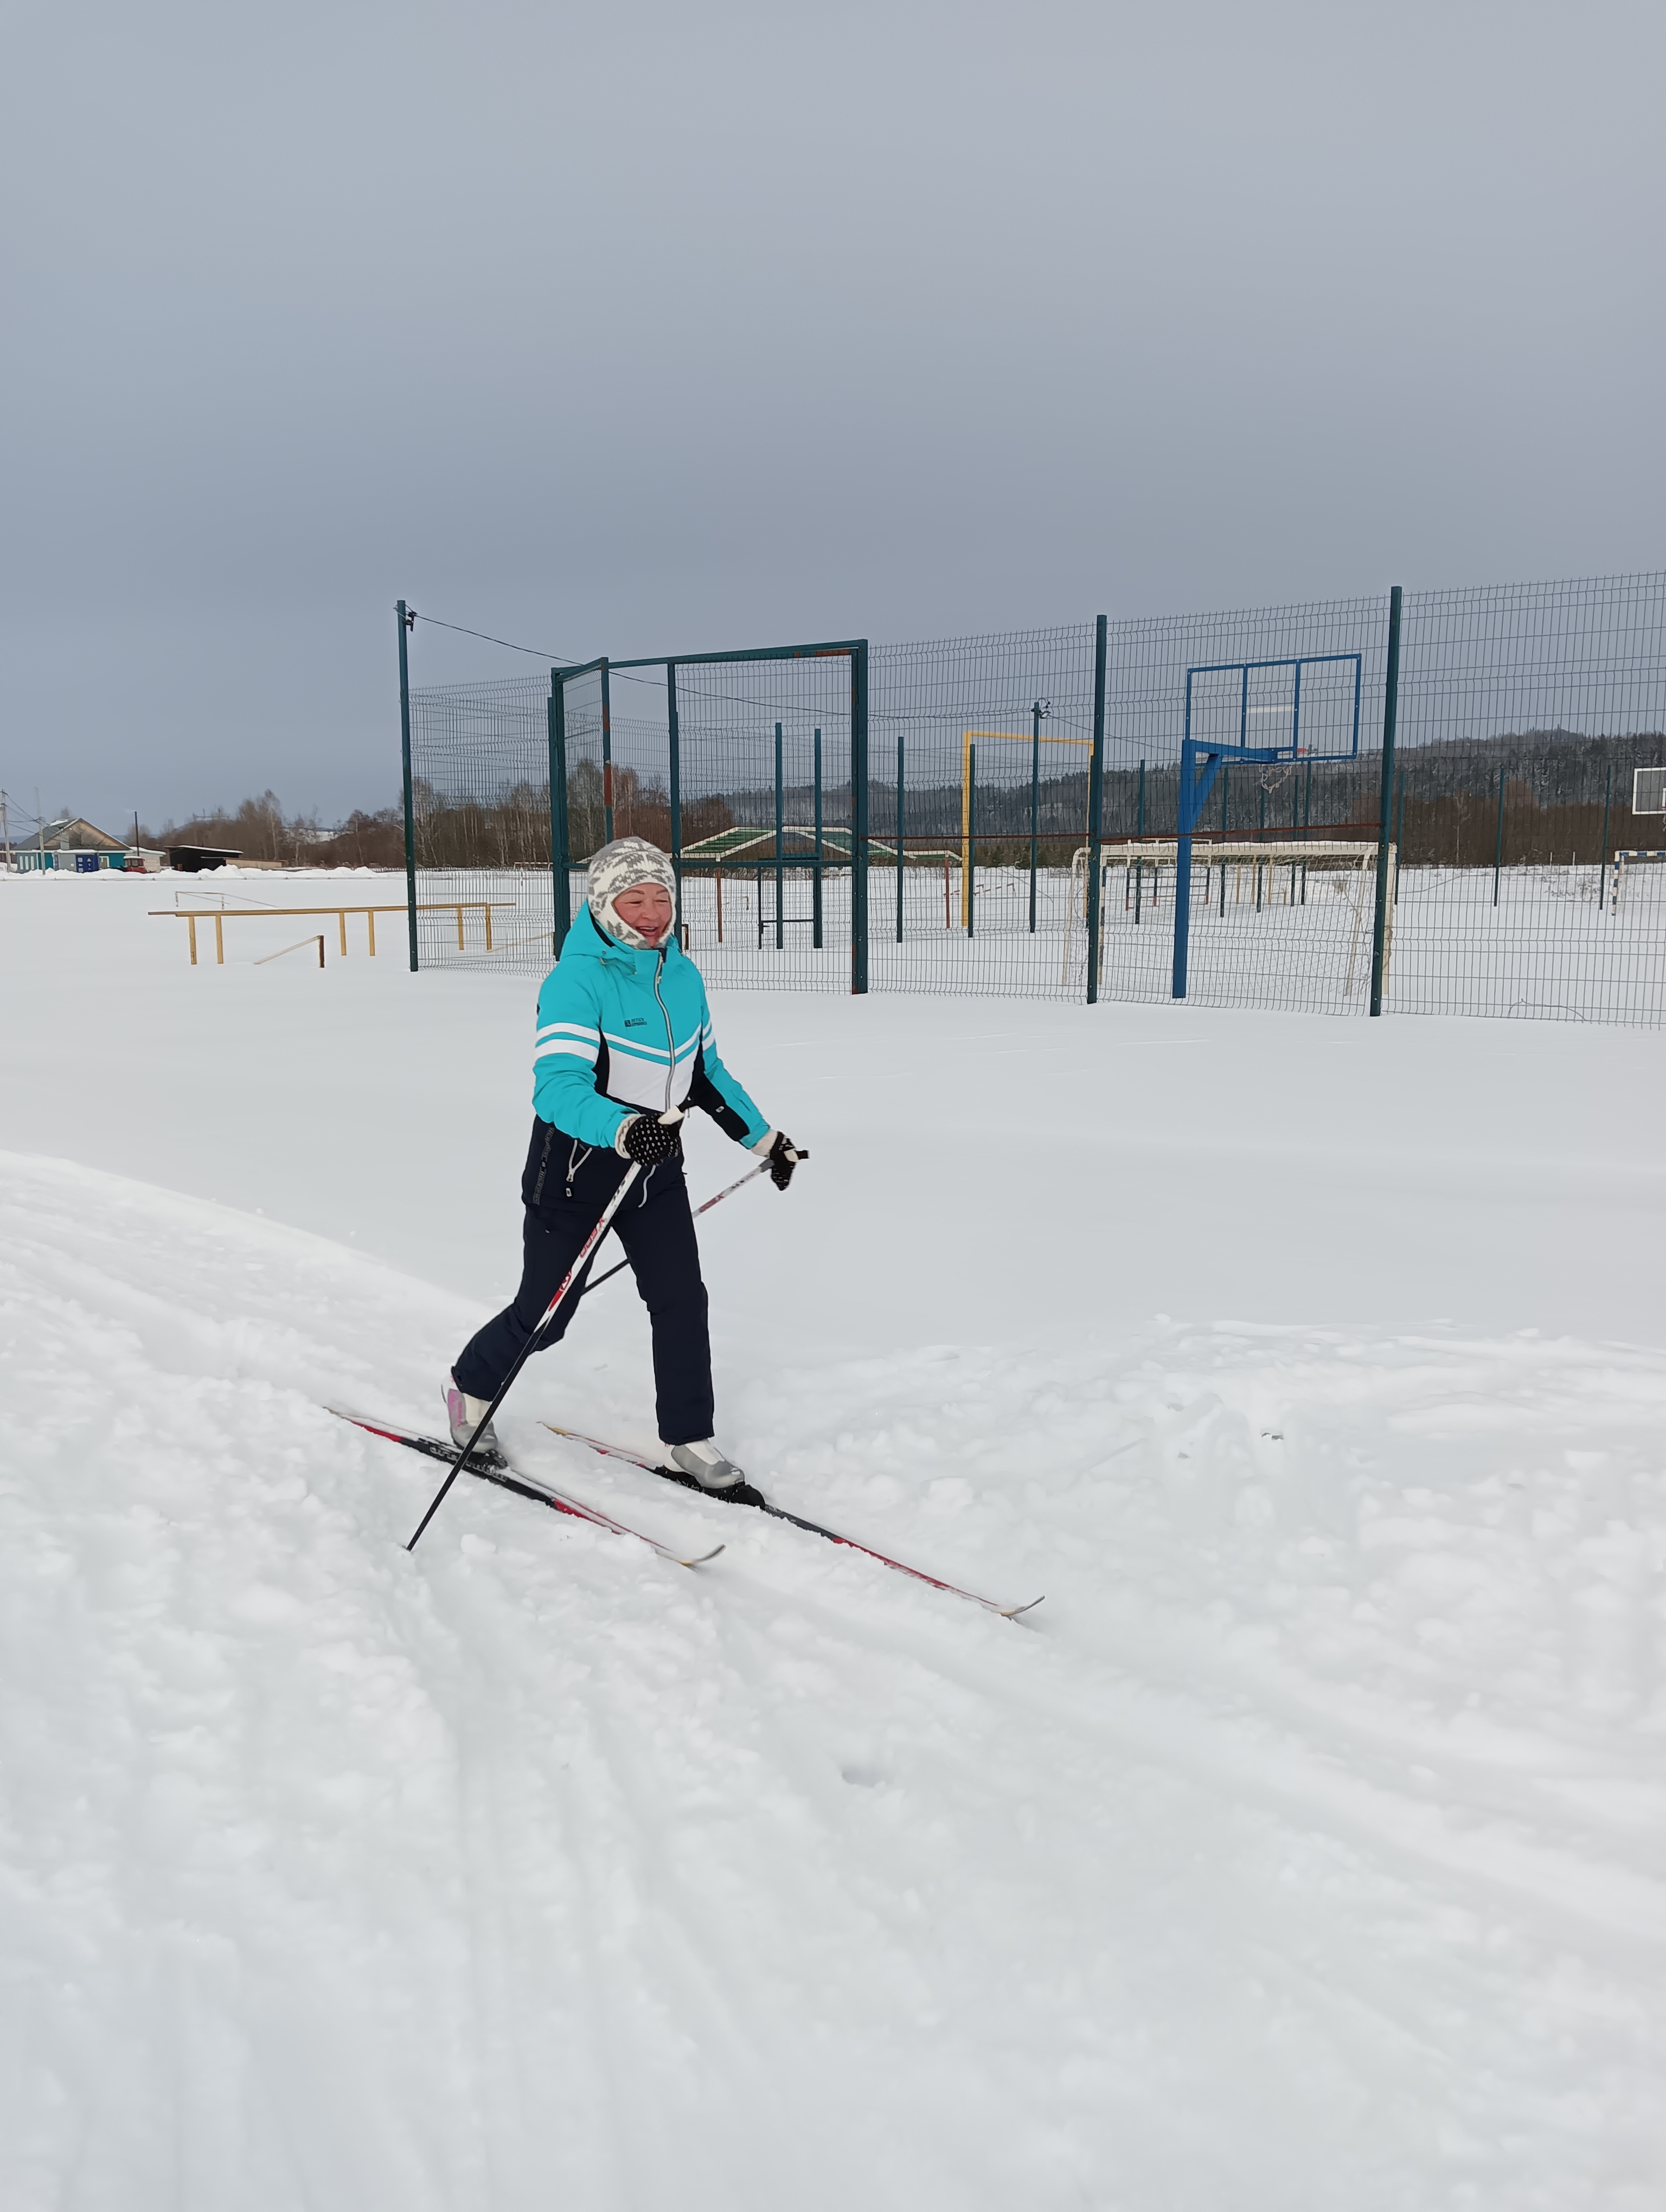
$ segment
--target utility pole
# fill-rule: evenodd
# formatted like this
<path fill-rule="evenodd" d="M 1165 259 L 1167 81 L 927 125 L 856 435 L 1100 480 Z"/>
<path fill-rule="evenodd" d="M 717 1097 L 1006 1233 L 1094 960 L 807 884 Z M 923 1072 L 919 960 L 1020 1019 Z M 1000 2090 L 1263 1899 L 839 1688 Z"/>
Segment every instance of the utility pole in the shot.
<path fill-rule="evenodd" d="M 7 794 L 3 788 L 0 788 L 0 845 L 3 845 L 5 872 L 12 872 L 11 852 L 7 806 Z"/>

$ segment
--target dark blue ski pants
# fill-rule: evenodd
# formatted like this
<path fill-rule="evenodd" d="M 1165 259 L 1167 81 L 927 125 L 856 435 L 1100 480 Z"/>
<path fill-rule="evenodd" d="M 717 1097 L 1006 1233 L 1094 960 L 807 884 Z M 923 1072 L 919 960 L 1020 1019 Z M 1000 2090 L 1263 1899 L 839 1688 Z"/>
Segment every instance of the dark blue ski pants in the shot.
<path fill-rule="evenodd" d="M 650 1316 L 659 1435 L 666 1444 L 703 1440 L 714 1433 L 714 1403 L 706 1295 L 681 1158 L 661 1164 L 639 1179 L 611 1220 Z M 494 1395 L 629 1167 L 614 1152 L 589 1149 L 542 1121 L 537 1121 L 524 1178 L 523 1275 L 514 1302 L 476 1334 L 453 1365 L 455 1381 L 471 1396 L 488 1401 Z M 544 1334 L 540 1350 L 563 1337 L 586 1279 L 608 1247 L 603 1243 Z"/>

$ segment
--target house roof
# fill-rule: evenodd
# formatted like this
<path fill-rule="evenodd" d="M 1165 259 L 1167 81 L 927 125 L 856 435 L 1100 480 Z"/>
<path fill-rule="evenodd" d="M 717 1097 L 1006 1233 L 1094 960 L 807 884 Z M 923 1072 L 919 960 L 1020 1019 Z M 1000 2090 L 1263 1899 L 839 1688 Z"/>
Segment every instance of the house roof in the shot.
<path fill-rule="evenodd" d="M 44 825 L 43 839 L 49 849 L 90 849 L 112 852 L 127 850 L 127 841 L 112 837 L 81 817 L 64 817 Z"/>

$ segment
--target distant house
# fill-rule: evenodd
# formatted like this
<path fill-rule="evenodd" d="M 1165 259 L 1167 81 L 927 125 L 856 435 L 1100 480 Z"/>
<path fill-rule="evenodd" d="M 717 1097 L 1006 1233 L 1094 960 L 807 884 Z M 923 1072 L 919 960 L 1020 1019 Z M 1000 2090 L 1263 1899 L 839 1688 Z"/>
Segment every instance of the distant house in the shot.
<path fill-rule="evenodd" d="M 27 843 L 13 842 L 5 857 L 5 866 L 24 872 L 42 870 L 94 872 L 103 870 L 155 872 L 162 866 L 161 852 L 135 848 L 80 817 L 64 817 L 42 825 L 36 837 Z"/>

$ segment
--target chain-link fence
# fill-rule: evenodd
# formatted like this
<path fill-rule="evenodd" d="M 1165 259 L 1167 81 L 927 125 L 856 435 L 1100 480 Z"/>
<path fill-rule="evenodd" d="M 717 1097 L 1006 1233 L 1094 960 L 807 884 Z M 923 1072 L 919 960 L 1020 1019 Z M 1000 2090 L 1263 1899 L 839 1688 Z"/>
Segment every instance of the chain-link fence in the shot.
<path fill-rule="evenodd" d="M 459 946 L 454 923 L 420 915 L 423 962 L 544 966 L 583 897 L 583 861 L 609 835 L 641 834 L 674 854 L 684 940 L 714 983 L 1160 1000 L 1351 1012 L 1438 1010 L 1657 1023 L 1666 1018 L 1666 817 L 1633 811 L 1635 772 L 1666 768 L 1666 575 L 1573 583 L 1406 594 L 1399 633 L 1386 823 L 1382 814 L 1391 630 L 1386 597 L 1105 624 L 1100 678 L 1094 624 L 867 649 L 858 643 L 562 670 L 550 678 L 410 692 L 413 806 L 420 896 L 476 899 Z"/>

